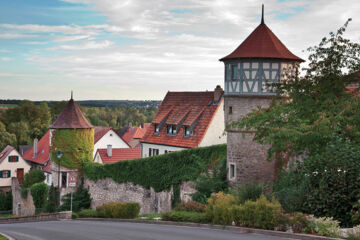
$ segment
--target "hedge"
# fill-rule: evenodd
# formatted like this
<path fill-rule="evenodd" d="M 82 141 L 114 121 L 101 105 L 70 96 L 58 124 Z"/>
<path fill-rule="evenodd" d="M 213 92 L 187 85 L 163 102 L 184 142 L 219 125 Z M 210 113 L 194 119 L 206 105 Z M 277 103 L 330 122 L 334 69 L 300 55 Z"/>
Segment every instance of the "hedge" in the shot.
<path fill-rule="evenodd" d="M 172 212 L 163 213 L 162 216 L 162 220 L 166 221 L 185 222 L 204 223 L 208 223 L 209 221 L 208 217 L 207 217 L 206 213 L 195 212 L 179 211 L 170 211 Z"/>
<path fill-rule="evenodd" d="M 186 181 L 194 180 L 198 178 L 200 174 L 206 171 L 217 163 L 217 162 L 226 157 L 226 145 L 224 144 L 179 151 L 151 157 L 127 161 L 123 161 L 111 164 L 106 164 L 104 165 L 92 162 L 83 164 L 83 174 L 89 179 L 97 181 L 98 180 L 107 178 L 111 178 L 118 183 L 129 182 L 140 185 L 148 189 L 151 187 L 157 192 L 165 190 L 169 190 L 172 185 L 176 185 Z"/>
<path fill-rule="evenodd" d="M 112 218 L 133 219 L 137 217 L 138 217 L 140 211 L 140 207 L 139 203 L 133 202 L 111 202 L 107 203 L 102 206 L 96 208 L 96 212 L 98 217 L 107 218 Z"/>

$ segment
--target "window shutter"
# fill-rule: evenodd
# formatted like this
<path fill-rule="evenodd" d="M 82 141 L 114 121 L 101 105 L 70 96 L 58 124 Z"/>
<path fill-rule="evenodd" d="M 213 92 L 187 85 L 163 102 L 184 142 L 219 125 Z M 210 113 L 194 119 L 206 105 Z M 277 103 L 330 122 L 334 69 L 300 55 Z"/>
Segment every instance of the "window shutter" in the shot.
<path fill-rule="evenodd" d="M 16 162 L 19 162 L 19 156 L 16 156 Z"/>
<path fill-rule="evenodd" d="M 2 175 L 3 171 L 0 171 L 0 178 L 2 178 Z"/>
<path fill-rule="evenodd" d="M 8 162 L 11 162 L 11 156 L 8 156 Z"/>
<path fill-rule="evenodd" d="M 11 170 L 8 170 L 8 178 L 12 177 L 11 176 Z"/>

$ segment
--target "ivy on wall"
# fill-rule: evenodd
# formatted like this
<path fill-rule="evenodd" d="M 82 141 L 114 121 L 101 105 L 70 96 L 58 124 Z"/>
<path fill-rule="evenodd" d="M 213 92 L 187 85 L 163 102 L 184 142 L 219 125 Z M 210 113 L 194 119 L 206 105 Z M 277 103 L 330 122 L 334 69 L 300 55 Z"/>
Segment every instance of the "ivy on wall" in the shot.
<path fill-rule="evenodd" d="M 204 147 L 174 152 L 162 155 L 145 158 L 102 165 L 94 162 L 87 162 L 83 167 L 83 172 L 86 177 L 91 180 L 98 180 L 106 178 L 111 178 L 118 183 L 129 182 L 140 185 L 148 189 L 151 187 L 157 192 L 165 190 L 169 190 L 172 185 L 177 185 L 184 181 L 194 180 L 198 178 L 200 174 L 206 171 L 223 158 L 226 158 L 226 144 Z"/>
<path fill-rule="evenodd" d="M 79 168 L 86 162 L 92 161 L 93 150 L 94 146 L 94 129 L 58 129 L 54 131 L 52 142 L 53 141 L 51 149 L 51 159 L 58 163 L 57 151 L 61 149 L 62 155 L 60 164 L 65 167 L 72 168 Z"/>

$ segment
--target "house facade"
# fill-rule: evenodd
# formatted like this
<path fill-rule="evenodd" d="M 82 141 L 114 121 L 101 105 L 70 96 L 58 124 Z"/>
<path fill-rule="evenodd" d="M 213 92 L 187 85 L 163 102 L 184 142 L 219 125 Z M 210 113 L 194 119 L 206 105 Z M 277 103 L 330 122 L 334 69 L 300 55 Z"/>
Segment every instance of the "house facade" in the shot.
<path fill-rule="evenodd" d="M 22 183 L 25 174 L 30 171 L 31 166 L 30 165 L 30 164 L 25 161 L 19 153 L 14 147 L 7 145 L 0 154 L 0 191 L 8 192 L 11 188 L 11 178 L 13 177 L 17 177 L 20 184 Z"/>
<path fill-rule="evenodd" d="M 107 127 L 97 126 L 94 129 L 94 148 L 93 157 L 95 157 L 95 155 L 98 149 L 103 149 L 107 148 L 108 145 L 110 145 L 114 148 L 130 148 L 130 146 L 124 141 L 122 137 L 120 137 L 111 127 Z"/>
<path fill-rule="evenodd" d="M 151 124 L 147 130 L 144 136 L 140 141 L 142 150 L 142 157 L 147 157 L 185 149 L 226 143 L 226 138 L 224 134 L 225 127 L 224 120 L 224 112 L 223 89 L 218 85 L 214 91 L 198 92 L 168 92 L 163 101 Z"/>
<path fill-rule="evenodd" d="M 264 21 L 264 14 L 262 18 L 260 25 L 231 53 L 220 60 L 224 63 L 225 77 L 224 81 L 225 91 L 224 97 L 225 123 L 228 125 L 251 112 L 259 107 L 263 108 L 267 108 L 275 94 L 274 90 L 270 84 L 283 81 L 290 75 L 297 74 L 298 67 L 303 60 L 290 52 L 286 47 L 267 26 Z M 261 145 L 253 141 L 254 132 L 244 131 L 230 127 L 227 131 L 227 166 L 229 170 L 228 177 L 231 184 L 240 184 L 248 182 L 261 182 L 270 183 L 274 181 L 276 170 L 276 161 L 267 162 L 267 154 L 268 146 Z"/>
<path fill-rule="evenodd" d="M 144 123 L 139 126 L 132 126 L 131 122 L 129 125 L 130 126 L 125 127 L 119 131 L 119 133 L 123 140 L 132 148 L 141 148 L 141 144 L 140 141 L 144 136 L 147 130 L 147 128 L 152 124 L 148 123 Z"/>

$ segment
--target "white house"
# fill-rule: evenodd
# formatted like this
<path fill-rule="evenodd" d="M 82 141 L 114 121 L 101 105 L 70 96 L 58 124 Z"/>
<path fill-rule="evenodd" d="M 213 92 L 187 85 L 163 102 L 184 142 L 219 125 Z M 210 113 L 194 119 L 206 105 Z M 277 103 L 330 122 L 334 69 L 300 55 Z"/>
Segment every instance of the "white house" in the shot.
<path fill-rule="evenodd" d="M 168 92 L 153 120 L 151 125 L 147 130 L 144 136 L 141 140 L 142 150 L 142 157 L 152 156 L 185 149 L 226 143 L 226 136 L 224 135 L 225 125 L 224 121 L 223 90 L 219 85 L 214 91 L 196 92 Z"/>
<path fill-rule="evenodd" d="M 0 154 L 0 190 L 3 191 L 9 191 L 11 188 L 11 178 L 13 177 L 17 177 L 20 184 L 21 182 L 22 184 L 23 178 L 25 173 L 29 172 L 31 167 L 22 157 L 17 150 L 13 147 L 8 145 Z"/>
<path fill-rule="evenodd" d="M 94 148 L 93 157 L 95 157 L 95 155 L 98 149 L 106 149 L 108 145 L 110 145 L 114 148 L 130 148 L 128 144 L 110 127 L 95 126 L 94 131 Z"/>
<path fill-rule="evenodd" d="M 141 148 L 114 148 L 113 149 L 111 145 L 108 145 L 107 148 L 103 149 L 97 149 L 97 151 L 94 158 L 94 162 L 95 162 L 102 164 L 113 163 L 126 160 L 130 160 L 134 159 L 141 158 Z"/>

